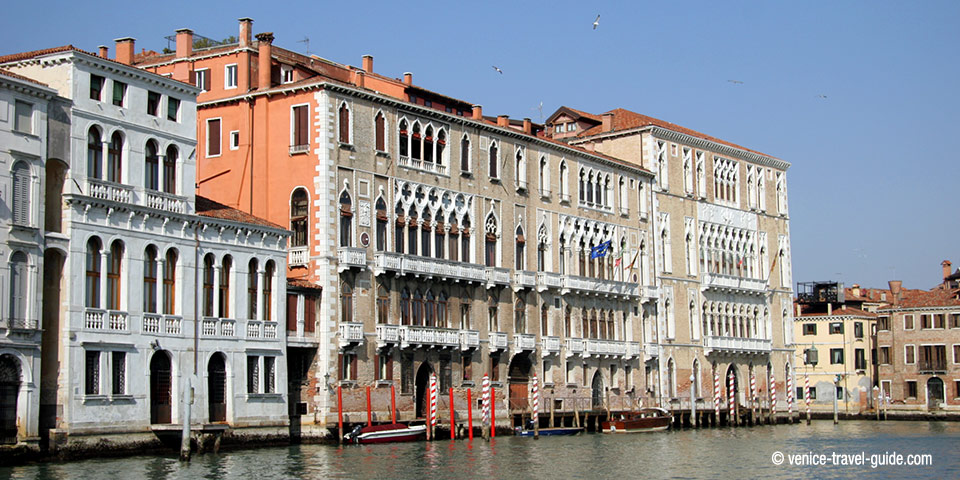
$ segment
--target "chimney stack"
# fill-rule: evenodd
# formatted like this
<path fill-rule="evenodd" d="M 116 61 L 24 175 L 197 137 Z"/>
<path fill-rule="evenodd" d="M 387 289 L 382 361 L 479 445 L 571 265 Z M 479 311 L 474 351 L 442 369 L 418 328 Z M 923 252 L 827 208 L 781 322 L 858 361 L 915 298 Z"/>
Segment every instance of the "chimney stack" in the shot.
<path fill-rule="evenodd" d="M 524 118 L 523 121 L 523 132 L 528 135 L 532 135 L 532 122 L 530 118 Z"/>
<path fill-rule="evenodd" d="M 613 113 L 603 113 L 602 116 L 602 132 L 609 132 L 613 130 Z"/>
<path fill-rule="evenodd" d="M 130 65 L 133 63 L 135 43 L 135 39 L 131 37 L 124 37 L 122 38 L 115 39 L 116 61 L 125 64 Z"/>
<path fill-rule="evenodd" d="M 827 316 L 832 315 L 832 303 L 827 302 Z"/>
<path fill-rule="evenodd" d="M 102 58 L 108 58 L 108 47 L 104 45 L 100 45 L 99 48 L 98 56 Z"/>
<path fill-rule="evenodd" d="M 473 105 L 472 108 L 472 119 L 477 120 L 482 120 L 483 117 L 482 112 L 482 106 L 480 105 Z"/>
<path fill-rule="evenodd" d="M 355 75 L 354 82 L 356 86 L 360 88 L 364 88 L 365 80 L 365 74 L 364 70 L 355 70 Z"/>
<path fill-rule="evenodd" d="M 368 54 L 362 56 L 362 68 L 365 72 L 369 73 L 373 73 L 373 56 Z"/>
<path fill-rule="evenodd" d="M 950 276 L 951 276 L 952 272 L 952 263 L 948 260 L 944 260 L 941 264 L 942 267 L 943 279 L 945 279 Z"/>
<path fill-rule="evenodd" d="M 412 85 L 412 73 L 410 72 L 405 72 L 404 74 L 404 78 L 403 83 L 406 85 Z"/>
<path fill-rule="evenodd" d="M 250 47 L 252 40 L 252 27 L 253 19 L 246 17 L 239 19 L 239 46 L 242 48 L 246 47 Z"/>
<path fill-rule="evenodd" d="M 855 296 L 859 297 L 861 293 L 860 286 L 859 284 L 854 284 L 851 289 L 851 293 Z"/>
<path fill-rule="evenodd" d="M 176 30 L 176 58 L 187 58 L 192 55 L 193 37 L 193 31 L 187 28 L 183 28 Z"/>
<path fill-rule="evenodd" d="M 901 297 L 902 291 L 902 281 L 898 280 L 892 280 L 888 282 L 889 288 L 894 298 L 893 299 L 894 304 L 896 305 L 900 304 Z"/>
<path fill-rule="evenodd" d="M 255 35 L 258 42 L 258 88 L 262 90 L 270 88 L 271 84 L 272 48 L 272 43 L 274 36 L 272 32 L 266 32 Z"/>
<path fill-rule="evenodd" d="M 501 127 L 509 127 L 509 116 L 507 115 L 498 115 L 497 120 L 497 125 Z"/>

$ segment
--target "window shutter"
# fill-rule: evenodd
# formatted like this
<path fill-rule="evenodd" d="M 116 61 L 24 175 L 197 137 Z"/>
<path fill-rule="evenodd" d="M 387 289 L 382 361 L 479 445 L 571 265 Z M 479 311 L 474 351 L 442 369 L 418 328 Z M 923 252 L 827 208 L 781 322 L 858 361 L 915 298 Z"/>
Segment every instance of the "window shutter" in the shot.
<path fill-rule="evenodd" d="M 918 354 L 918 362 L 921 366 L 923 369 L 923 365 L 927 362 L 926 348 L 928 347 L 920 346 L 918 348 L 917 346 Z"/>
<path fill-rule="evenodd" d="M 29 222 L 30 207 L 29 202 L 29 168 L 23 163 L 18 163 L 14 169 L 13 181 L 14 181 L 13 190 L 14 222 L 21 225 L 27 225 Z"/>
<path fill-rule="evenodd" d="M 338 354 L 338 379 L 343 380 L 344 378 L 343 359 L 344 355 L 345 354 L 342 353 Z"/>
<path fill-rule="evenodd" d="M 287 294 L 287 330 L 293 332 L 297 331 L 297 322 L 298 300 L 298 295 L 294 294 Z"/>
<path fill-rule="evenodd" d="M 206 91 L 210 91 L 210 87 L 212 74 L 212 70 L 207 70 L 205 75 L 203 75 L 204 84 L 202 88 L 202 89 Z"/>
<path fill-rule="evenodd" d="M 352 354 L 349 356 L 350 364 L 350 376 L 351 380 L 357 380 L 358 376 L 358 371 L 357 373 L 358 365 L 358 360 L 356 354 Z"/>
<path fill-rule="evenodd" d="M 189 83 L 193 85 L 196 85 L 196 71 L 190 71 L 189 74 Z"/>
<path fill-rule="evenodd" d="M 388 354 L 386 372 L 386 380 L 393 380 L 393 360 L 392 355 Z"/>
<path fill-rule="evenodd" d="M 311 332 L 311 333 L 315 331 L 315 304 L 316 298 L 312 296 L 305 296 L 304 321 L 305 322 L 304 329 L 305 332 Z"/>

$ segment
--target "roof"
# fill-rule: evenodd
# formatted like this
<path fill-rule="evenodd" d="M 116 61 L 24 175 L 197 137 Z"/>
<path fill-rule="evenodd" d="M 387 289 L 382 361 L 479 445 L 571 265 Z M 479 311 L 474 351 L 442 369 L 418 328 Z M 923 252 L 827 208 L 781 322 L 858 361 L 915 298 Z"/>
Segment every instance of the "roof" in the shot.
<path fill-rule="evenodd" d="M 9 71 L 8 70 L 0 69 L 0 75 L 6 76 L 15 79 L 32 83 L 41 86 L 48 87 L 48 85 L 28 77 L 23 76 Z"/>
<path fill-rule="evenodd" d="M 601 123 L 602 120 L 600 116 L 578 110 L 565 106 L 561 106 L 560 108 L 548 117 L 545 123 L 549 124 L 558 117 L 564 113 L 577 119 L 585 118 L 595 123 Z"/>
<path fill-rule="evenodd" d="M 301 278 L 287 278 L 287 286 L 289 290 L 291 288 L 310 290 L 322 291 L 322 286 Z"/>
<path fill-rule="evenodd" d="M 286 230 L 284 227 L 229 206 L 220 203 L 197 194 L 196 199 L 196 211 L 198 215 L 205 217 L 250 224 L 282 230 Z"/>
<path fill-rule="evenodd" d="M 871 318 L 877 317 L 878 316 L 874 313 L 862 310 L 857 308 L 844 306 L 846 307 L 833 309 L 829 315 L 826 311 L 817 311 L 815 312 L 805 311 L 801 313 L 800 317 L 818 317 L 841 316 L 849 316 Z"/>

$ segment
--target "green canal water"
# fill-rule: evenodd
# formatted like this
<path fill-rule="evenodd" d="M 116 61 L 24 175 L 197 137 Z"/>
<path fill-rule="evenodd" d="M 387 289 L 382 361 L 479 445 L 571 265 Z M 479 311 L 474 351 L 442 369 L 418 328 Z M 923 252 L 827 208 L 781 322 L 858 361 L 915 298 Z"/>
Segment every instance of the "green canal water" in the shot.
<path fill-rule="evenodd" d="M 836 426 L 830 421 L 816 421 L 811 425 L 790 425 L 674 431 L 625 435 L 586 434 L 573 437 L 545 437 L 538 439 L 500 436 L 492 441 L 443 441 L 363 446 L 308 445 L 241 450 L 194 456 L 190 463 L 181 463 L 172 455 L 85 460 L 65 463 L 47 463 L 0 469 L 0 478 L 25 479 L 287 479 L 348 479 L 507 478 L 511 479 L 602 478 L 747 478 L 770 479 L 805 478 L 960 478 L 960 422 L 893 422 L 848 421 Z M 929 465 L 890 465 L 897 462 L 933 463 Z"/>

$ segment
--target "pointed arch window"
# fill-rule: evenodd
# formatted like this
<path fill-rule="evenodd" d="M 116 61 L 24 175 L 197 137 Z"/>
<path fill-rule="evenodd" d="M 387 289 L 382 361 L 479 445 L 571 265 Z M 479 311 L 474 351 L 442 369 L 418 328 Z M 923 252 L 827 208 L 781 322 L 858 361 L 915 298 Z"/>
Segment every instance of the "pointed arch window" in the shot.
<path fill-rule="evenodd" d="M 428 290 L 425 297 L 424 320 L 424 325 L 428 327 L 433 327 L 438 326 L 436 322 L 436 300 L 432 291 Z"/>
<path fill-rule="evenodd" d="M 417 255 L 418 249 L 418 243 L 417 232 L 419 223 L 416 211 L 411 208 L 408 224 L 407 233 L 407 237 L 408 253 L 411 255 Z"/>
<path fill-rule="evenodd" d="M 102 179 L 102 158 L 103 154 L 102 135 L 98 127 L 94 126 L 88 131 L 87 154 L 87 176 L 91 178 L 98 179 Z"/>
<path fill-rule="evenodd" d="M 424 326 L 424 299 L 422 294 L 418 288 L 414 293 L 413 299 L 411 321 L 413 325 Z"/>
<path fill-rule="evenodd" d="M 425 212 L 421 226 L 421 256 L 430 256 L 431 252 L 431 239 L 432 217 L 429 212 Z"/>
<path fill-rule="evenodd" d="M 434 229 L 434 243 L 435 257 L 439 259 L 444 259 L 444 249 L 446 245 L 445 236 L 446 232 L 443 222 L 443 217 L 442 212 L 438 215 L 436 227 Z"/>
<path fill-rule="evenodd" d="M 517 188 L 524 191 L 527 187 L 526 164 L 525 153 L 522 148 L 518 148 L 515 157 L 515 168 L 517 184 Z"/>
<path fill-rule="evenodd" d="M 303 247 L 308 245 L 308 227 L 309 205 L 308 196 L 306 190 L 302 188 L 297 188 L 291 196 L 290 215 L 290 228 L 292 232 L 290 243 L 290 247 Z"/>
<path fill-rule="evenodd" d="M 444 153 L 447 139 L 445 130 L 441 128 L 437 130 L 436 147 L 435 145 L 436 153 L 435 158 L 437 166 L 445 165 L 444 158 Z"/>
<path fill-rule="evenodd" d="M 452 214 L 450 217 L 450 225 L 448 233 L 448 258 L 453 261 L 458 261 L 460 260 L 458 251 L 460 239 L 459 238 L 460 231 L 455 218 Z"/>
<path fill-rule="evenodd" d="M 571 332 L 572 324 L 572 309 L 568 304 L 564 311 L 564 337 L 569 339 L 572 335 L 572 330 Z"/>
<path fill-rule="evenodd" d="M 390 299 L 388 289 L 383 285 L 379 285 L 377 291 L 377 324 L 389 324 L 390 308 Z"/>
<path fill-rule="evenodd" d="M 406 120 L 401 120 L 398 126 L 399 153 L 400 157 L 404 158 L 408 156 L 409 152 L 409 147 L 408 124 Z"/>
<path fill-rule="evenodd" d="M 353 289 L 349 282 L 343 281 L 340 286 L 341 298 L 340 297 L 341 309 L 341 322 L 353 322 L 354 317 L 353 302 Z"/>
<path fill-rule="evenodd" d="M 166 149 L 166 154 L 163 160 L 163 192 L 171 194 L 177 194 L 177 166 L 176 168 L 179 154 L 178 150 L 175 146 L 171 145 Z"/>
<path fill-rule="evenodd" d="M 460 168 L 462 172 L 471 172 L 470 163 L 471 145 L 469 137 L 467 134 L 464 134 L 461 139 L 460 150 Z"/>
<path fill-rule="evenodd" d="M 423 158 L 425 162 L 434 163 L 434 147 L 435 141 L 434 136 L 434 130 L 432 126 L 428 126 L 425 130 L 425 136 L 423 139 Z"/>
<path fill-rule="evenodd" d="M 232 258 L 230 255 L 226 255 L 222 261 L 219 276 L 219 309 L 218 314 L 219 318 L 230 318 L 230 313 L 229 305 L 230 299 L 230 280 L 232 265 Z"/>
<path fill-rule="evenodd" d="M 171 249 L 166 252 L 163 268 L 163 314 L 168 315 L 174 315 L 176 311 L 175 309 L 176 293 L 176 277 L 178 254 L 176 250 Z"/>
<path fill-rule="evenodd" d="M 549 315 L 549 306 L 545 301 L 541 307 L 540 318 L 540 334 L 542 338 L 549 335 L 548 323 Z"/>
<path fill-rule="evenodd" d="M 396 210 L 396 216 L 394 230 L 395 231 L 394 238 L 394 250 L 398 253 L 404 253 L 404 247 L 405 237 L 404 232 L 406 220 L 404 216 L 403 208 L 399 207 Z"/>
<path fill-rule="evenodd" d="M 540 272 L 546 271 L 546 263 L 547 247 L 546 243 L 542 242 L 538 242 L 537 255 L 537 271 Z"/>
<path fill-rule="evenodd" d="M 339 199 L 340 207 L 340 247 L 350 247 L 352 242 L 352 203 L 351 198 L 348 192 L 345 189 L 341 194 Z"/>
<path fill-rule="evenodd" d="M 461 244 L 460 251 L 461 261 L 469 263 L 471 260 L 470 237 L 471 233 L 470 228 L 471 224 L 469 218 L 464 218 L 462 227 L 460 231 L 460 238 Z"/>
<path fill-rule="evenodd" d="M 350 144 L 350 110 L 346 103 L 342 103 L 339 108 L 339 143 Z"/>
<path fill-rule="evenodd" d="M 157 292 L 158 270 L 157 248 L 150 244 L 145 250 L 143 270 L 143 287 L 144 313 L 157 313 Z"/>
<path fill-rule="evenodd" d="M 400 302 L 401 324 L 404 325 L 411 325 L 411 312 L 410 293 L 407 288 L 403 288 L 400 295 Z"/>
<path fill-rule="evenodd" d="M 496 220 L 493 216 L 489 216 L 487 223 L 487 231 L 485 239 L 485 266 L 492 267 L 496 266 L 497 260 L 496 250 L 497 246 L 496 224 Z"/>
<path fill-rule="evenodd" d="M 86 250 L 85 300 L 85 306 L 89 308 L 100 308 L 100 285 L 101 263 L 101 253 L 102 245 L 99 237 L 93 237 L 88 240 Z"/>
<path fill-rule="evenodd" d="M 499 178 L 498 171 L 499 156 L 498 151 L 498 147 L 495 141 L 491 141 L 489 149 L 489 176 L 494 179 Z"/>
<path fill-rule="evenodd" d="M 547 158 L 545 156 L 541 156 L 539 162 L 539 183 L 538 187 L 540 190 L 542 196 L 549 196 L 550 192 L 549 175 Z"/>
<path fill-rule="evenodd" d="M 386 150 L 386 131 L 385 118 L 383 112 L 378 112 L 375 118 L 375 149 L 382 152 Z"/>
<path fill-rule="evenodd" d="M 159 157 L 157 143 L 152 139 L 147 141 L 145 148 L 145 188 L 151 190 L 159 190 L 160 186 L 159 181 Z"/>
<path fill-rule="evenodd" d="M 515 305 L 515 319 L 514 332 L 519 334 L 522 333 L 526 333 L 526 304 L 522 297 L 518 295 Z"/>
<path fill-rule="evenodd" d="M 414 122 L 412 131 L 411 142 L 411 157 L 416 160 L 422 160 L 422 136 L 420 122 Z M 420 163 L 415 163 L 415 166 L 420 166 Z"/>
<path fill-rule="evenodd" d="M 521 226 L 518 226 L 515 232 L 516 236 L 515 265 L 515 270 L 525 270 L 525 241 L 524 232 Z"/>
<path fill-rule="evenodd" d="M 490 291 L 488 298 L 488 331 L 493 332 L 499 331 L 499 317 L 498 319 L 499 294 L 494 291 Z"/>
<path fill-rule="evenodd" d="M 387 245 L 387 227 L 388 221 L 386 209 L 386 204 L 382 197 L 379 197 L 375 203 L 376 217 L 376 250 L 380 252 L 386 251 Z"/>
<path fill-rule="evenodd" d="M 118 132 L 114 132 L 111 139 L 108 149 L 107 176 L 107 180 L 112 182 L 121 183 L 122 181 L 122 164 L 123 136 Z"/>
<path fill-rule="evenodd" d="M 569 187 L 568 185 L 569 169 L 565 160 L 560 162 L 559 171 L 559 192 L 561 197 L 561 201 L 565 201 L 569 200 Z"/>
<path fill-rule="evenodd" d="M 248 299 L 248 318 L 255 321 L 258 317 L 258 302 L 259 288 L 258 284 L 259 280 L 259 266 L 256 258 L 250 260 L 248 265 L 247 286 L 248 291 L 247 295 Z"/>
<path fill-rule="evenodd" d="M 441 291 L 437 299 L 436 320 L 436 326 L 443 328 L 449 328 L 448 298 L 446 292 Z"/>

